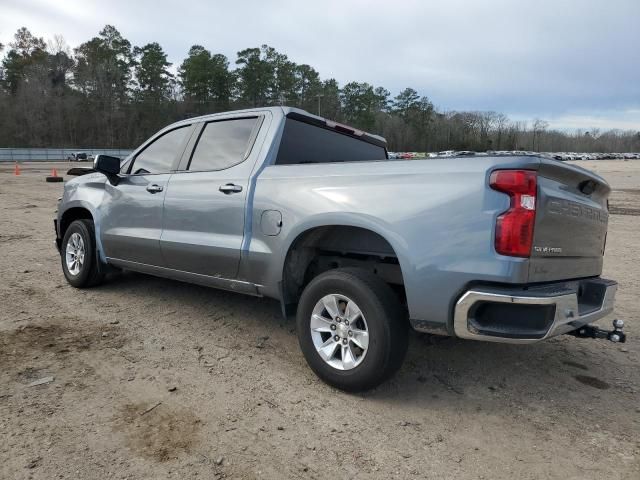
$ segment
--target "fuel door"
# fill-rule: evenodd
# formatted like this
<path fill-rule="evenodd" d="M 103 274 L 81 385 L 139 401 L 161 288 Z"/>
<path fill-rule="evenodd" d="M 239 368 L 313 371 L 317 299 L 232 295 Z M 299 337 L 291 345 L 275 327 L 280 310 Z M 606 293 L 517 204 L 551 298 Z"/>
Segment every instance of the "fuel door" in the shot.
<path fill-rule="evenodd" d="M 262 233 L 267 236 L 276 236 L 280 233 L 282 225 L 282 215 L 280 211 L 274 210 L 266 210 L 262 213 L 260 225 Z"/>

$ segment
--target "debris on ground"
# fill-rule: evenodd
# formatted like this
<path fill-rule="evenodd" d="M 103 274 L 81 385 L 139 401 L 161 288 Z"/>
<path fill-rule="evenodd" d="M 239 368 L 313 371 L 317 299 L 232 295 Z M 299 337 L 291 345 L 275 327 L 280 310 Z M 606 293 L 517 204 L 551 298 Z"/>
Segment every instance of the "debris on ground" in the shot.
<path fill-rule="evenodd" d="M 33 469 L 39 466 L 40 462 L 42 461 L 42 457 L 37 457 L 33 459 L 29 461 L 29 462 L 26 466 L 26 468 L 31 469 Z"/>
<path fill-rule="evenodd" d="M 160 405 L 163 403 L 161 402 L 159 402 L 152 406 L 140 413 L 140 416 L 142 416 L 152 411 Z"/>
<path fill-rule="evenodd" d="M 47 384 L 52 382 L 56 379 L 52 376 L 47 376 L 49 377 L 44 377 L 34 381 L 29 384 L 28 387 L 32 387 Z"/>

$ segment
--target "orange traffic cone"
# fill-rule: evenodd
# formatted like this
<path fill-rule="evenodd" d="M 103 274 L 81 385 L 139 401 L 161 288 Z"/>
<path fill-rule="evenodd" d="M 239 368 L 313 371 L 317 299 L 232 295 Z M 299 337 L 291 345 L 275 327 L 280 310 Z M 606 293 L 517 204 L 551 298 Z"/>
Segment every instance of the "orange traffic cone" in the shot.
<path fill-rule="evenodd" d="M 63 182 L 63 177 L 58 176 L 56 167 L 51 169 L 51 174 L 45 178 L 46 182 Z"/>
<path fill-rule="evenodd" d="M 16 161 L 15 165 L 14 174 L 15 176 L 19 176 L 20 174 L 20 168 L 18 163 Z"/>

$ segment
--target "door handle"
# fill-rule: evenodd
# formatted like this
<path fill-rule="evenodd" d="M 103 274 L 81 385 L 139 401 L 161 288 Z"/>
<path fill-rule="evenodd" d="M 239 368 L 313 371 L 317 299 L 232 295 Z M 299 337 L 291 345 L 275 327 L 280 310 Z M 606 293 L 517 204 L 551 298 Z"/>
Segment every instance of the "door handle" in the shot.
<path fill-rule="evenodd" d="M 225 194 L 238 193 L 242 191 L 242 186 L 233 184 L 231 183 L 227 183 L 229 184 L 222 185 L 219 187 L 219 191 L 225 193 Z"/>
<path fill-rule="evenodd" d="M 146 190 L 152 194 L 161 192 L 163 191 L 163 187 L 156 184 L 151 184 L 146 187 Z"/>

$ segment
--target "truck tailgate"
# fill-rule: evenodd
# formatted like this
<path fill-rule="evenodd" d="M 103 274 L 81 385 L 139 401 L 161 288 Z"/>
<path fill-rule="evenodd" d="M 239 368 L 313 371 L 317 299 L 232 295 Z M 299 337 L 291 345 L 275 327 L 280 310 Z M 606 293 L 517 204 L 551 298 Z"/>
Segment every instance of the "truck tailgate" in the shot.
<path fill-rule="evenodd" d="M 608 211 L 607 200 L 610 190 L 606 181 L 597 175 L 582 168 L 552 160 L 542 159 L 538 174 L 538 194 L 533 242 L 529 266 L 529 282 L 540 282 L 594 276 L 601 274 L 608 222 Z"/>

